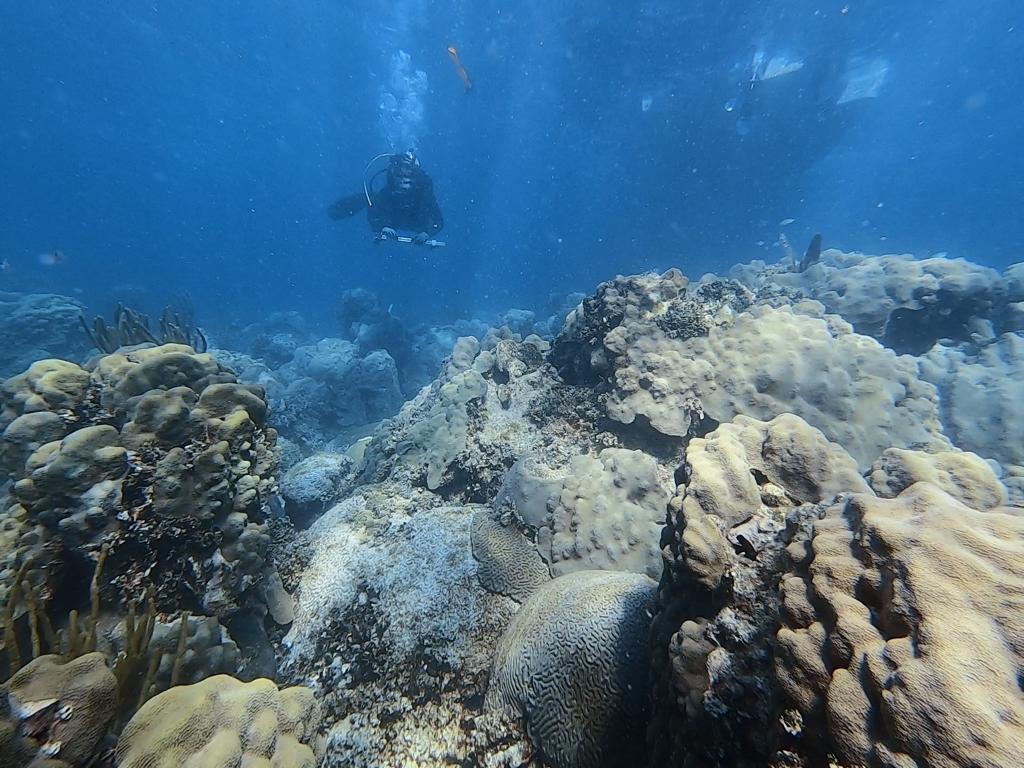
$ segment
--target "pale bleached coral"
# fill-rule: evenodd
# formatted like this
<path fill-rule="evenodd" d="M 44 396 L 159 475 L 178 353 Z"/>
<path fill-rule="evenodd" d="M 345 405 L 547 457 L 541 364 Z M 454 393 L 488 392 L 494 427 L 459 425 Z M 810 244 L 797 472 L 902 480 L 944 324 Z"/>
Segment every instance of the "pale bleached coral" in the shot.
<path fill-rule="evenodd" d="M 661 571 L 660 532 L 665 523 L 665 511 L 670 494 L 668 485 L 653 458 L 641 451 L 607 448 L 596 456 L 576 455 L 561 470 L 543 465 L 533 456 L 524 457 L 510 471 L 496 501 L 497 511 L 512 511 L 521 522 L 536 531 L 536 546 L 554 576 L 578 570 L 614 570 L 644 573 L 655 579 Z"/>
<path fill-rule="evenodd" d="M 339 614 L 359 599 L 360 593 L 373 595 L 393 664 L 403 664 L 418 645 L 424 643 L 434 647 L 451 662 L 456 662 L 465 642 L 468 629 L 479 619 L 478 588 L 470 538 L 470 523 L 473 510 L 456 507 L 422 508 L 409 517 L 400 512 L 410 501 L 400 505 L 387 497 L 382 489 L 365 489 L 331 509 L 310 528 L 307 535 L 312 545 L 311 559 L 298 588 L 296 619 L 286 639 L 293 656 L 302 657 L 314 652 L 320 633 Z"/>
<path fill-rule="evenodd" d="M 933 257 L 919 260 L 908 254 L 873 256 L 827 249 L 819 262 L 801 272 L 769 267 L 762 264 L 738 265 L 729 274 L 755 289 L 776 284 L 804 296 L 822 302 L 828 311 L 840 315 L 860 333 L 871 336 L 901 352 L 922 352 L 938 339 L 946 337 L 965 339 L 977 328 L 976 321 L 988 318 L 1002 301 L 1004 290 L 1002 278 L 995 270 L 958 258 Z"/>
<path fill-rule="evenodd" d="M 1011 465 L 1024 465 L 1024 336 L 1007 332 L 995 342 L 980 348 L 937 345 L 920 359 L 920 376 L 937 387 L 941 398 L 941 414 L 945 431 L 959 448 Z"/>

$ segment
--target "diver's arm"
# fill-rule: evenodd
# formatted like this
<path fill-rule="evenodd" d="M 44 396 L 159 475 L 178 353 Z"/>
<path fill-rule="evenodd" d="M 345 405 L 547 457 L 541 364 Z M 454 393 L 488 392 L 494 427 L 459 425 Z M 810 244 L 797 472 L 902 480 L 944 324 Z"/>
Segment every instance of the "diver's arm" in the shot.
<path fill-rule="evenodd" d="M 376 203 L 368 208 L 367 214 L 367 218 L 369 226 L 374 233 L 378 233 L 389 224 L 389 220 L 387 207 L 383 200 L 378 196 Z"/>
<path fill-rule="evenodd" d="M 339 199 L 332 204 L 326 209 L 328 216 L 334 220 L 343 220 L 355 215 L 367 207 L 367 200 L 365 194 L 361 192 L 360 193 L 347 196 Z"/>

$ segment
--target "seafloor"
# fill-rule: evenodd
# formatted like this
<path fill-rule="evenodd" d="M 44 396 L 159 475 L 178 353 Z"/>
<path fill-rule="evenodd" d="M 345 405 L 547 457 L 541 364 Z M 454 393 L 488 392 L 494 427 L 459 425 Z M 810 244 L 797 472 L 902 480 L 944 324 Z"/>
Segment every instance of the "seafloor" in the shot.
<path fill-rule="evenodd" d="M 3 632 L 0 766 L 556 766 L 566 768 L 649 766 L 1023 766 L 1024 741 L 1024 263 L 999 272 L 959 259 L 826 253 L 817 264 L 738 265 L 726 276 L 667 273 L 614 278 L 586 296 L 557 297 L 545 318 L 523 310 L 444 327 L 407 327 L 370 293 L 350 290 L 341 299 L 337 337 L 320 339 L 295 312 L 206 335 L 179 317 L 149 332 L 141 316 L 125 311 L 85 333 L 76 300 L 55 295 L 0 294 L 0 469 L 0 622 Z"/>

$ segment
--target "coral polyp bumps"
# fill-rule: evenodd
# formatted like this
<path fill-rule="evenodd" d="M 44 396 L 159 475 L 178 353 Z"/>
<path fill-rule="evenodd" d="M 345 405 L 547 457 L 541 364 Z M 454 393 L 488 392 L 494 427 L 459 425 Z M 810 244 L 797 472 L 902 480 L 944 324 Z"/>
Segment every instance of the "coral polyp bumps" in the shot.
<path fill-rule="evenodd" d="M 104 586 L 114 602 L 138 601 L 149 587 L 160 611 L 189 610 L 226 619 L 241 610 L 262 611 L 264 583 L 278 583 L 267 560 L 269 540 L 265 524 L 268 502 L 276 487 L 275 431 L 265 426 L 267 407 L 261 389 L 242 384 L 210 355 L 197 353 L 186 345 L 126 349 L 100 358 L 87 369 L 61 360 L 43 360 L 0 385 L 0 461 L 12 484 L 3 518 L 5 563 L 0 579 L 7 587 L 16 570 L 26 571 L 40 599 L 73 606 L 86 601 L 91 564 L 105 548 Z"/>

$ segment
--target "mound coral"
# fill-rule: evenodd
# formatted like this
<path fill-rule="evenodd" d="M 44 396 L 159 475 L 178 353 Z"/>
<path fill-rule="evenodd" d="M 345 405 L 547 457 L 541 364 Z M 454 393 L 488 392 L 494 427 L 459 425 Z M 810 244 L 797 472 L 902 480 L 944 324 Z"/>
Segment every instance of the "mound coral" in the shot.
<path fill-rule="evenodd" d="M 653 579 L 660 575 L 662 565 L 659 543 L 661 529 L 665 523 L 667 504 L 670 494 L 654 460 L 643 452 L 609 447 L 594 456 L 579 455 L 572 458 L 562 472 L 544 466 L 532 456 L 523 457 L 509 472 L 495 503 L 497 511 L 513 511 L 520 521 L 536 531 L 536 547 L 554 576 L 578 570 L 615 570 L 645 573 Z"/>
<path fill-rule="evenodd" d="M 938 388 L 942 401 L 942 418 L 945 429 L 957 446 L 1008 465 L 1024 465 L 1024 337 L 1015 333 L 1006 333 L 994 342 L 979 349 L 968 346 L 937 345 L 920 359 L 920 376 Z"/>
<path fill-rule="evenodd" d="M 844 762 L 874 766 L 907 765 L 1024 765 L 1024 706 L 1019 683 L 1024 661 L 1024 517 L 971 509 L 937 488 L 920 482 L 890 501 L 862 493 L 834 508 L 816 525 L 807 557 L 797 562 L 797 572 L 783 581 L 785 626 L 779 631 L 776 661 L 779 682 L 802 717 L 806 731 L 829 730 L 831 750 Z"/>
<path fill-rule="evenodd" d="M 164 610 L 190 609 L 222 617 L 263 602 L 260 590 L 268 569 L 267 505 L 276 488 L 275 432 L 265 426 L 267 408 L 259 389 L 241 385 L 211 356 L 174 344 L 123 351 L 100 358 L 90 372 L 63 361 L 42 361 L 0 385 L 0 461 L 14 482 L 7 517 L 45 537 L 54 553 L 46 564 L 49 582 L 43 598 L 61 587 L 73 604 L 82 600 L 81 582 L 62 581 L 61 569 L 71 573 L 107 548 L 106 574 L 127 602 L 155 585 L 157 604 Z"/>
<path fill-rule="evenodd" d="M 322 754 L 317 733 L 320 719 L 319 709 L 311 690 L 299 687 L 280 689 L 269 680 L 261 679 L 246 683 L 222 674 L 192 685 L 175 687 L 151 699 L 135 715 L 122 732 L 117 745 L 116 756 L 118 768 L 176 768 L 180 766 L 203 766 L 207 768 L 226 768 L 242 765 L 287 766 L 291 768 L 315 768 Z"/>
<path fill-rule="evenodd" d="M 647 629 L 654 598 L 655 583 L 643 575 L 581 570 L 555 579 L 540 587 L 519 610 L 498 645 L 485 705 L 489 709 L 525 719 L 528 733 L 541 754 L 557 768 L 591 768 L 636 765 L 642 752 L 646 704 Z"/>
<path fill-rule="evenodd" d="M 14 718 L 20 721 L 32 721 L 31 734 L 24 740 L 32 742 L 32 748 L 38 755 L 59 759 L 70 765 L 83 764 L 103 737 L 116 710 L 117 682 L 102 653 L 89 653 L 68 661 L 54 655 L 40 656 L 18 671 L 6 684 L 8 698 Z M 0 757 L 4 758 L 4 765 L 13 767 L 20 764 L 14 754 L 16 742 L 10 742 L 7 751 L 0 745 Z M 24 753 L 27 744 L 19 745 Z"/>
<path fill-rule="evenodd" d="M 864 254 L 827 250 L 820 261 L 800 273 L 756 263 L 735 267 L 729 274 L 756 290 L 770 284 L 781 286 L 797 294 L 822 302 L 828 311 L 842 316 L 859 333 L 871 336 L 900 353 L 921 354 L 941 338 L 966 340 L 978 329 L 977 320 L 989 317 L 1003 300 L 1005 289 L 1002 278 L 996 271 L 959 258 L 935 257 L 917 260 L 911 255 L 868 256 Z"/>
<path fill-rule="evenodd" d="M 822 316 L 821 306 L 813 302 L 776 308 L 758 304 L 736 315 L 734 305 L 742 306 L 744 296 L 717 282 L 699 287 L 709 298 L 699 304 L 704 325 L 690 324 L 688 331 L 667 332 L 665 320 L 685 298 L 686 279 L 671 271 L 660 277 L 621 278 L 600 288 L 597 297 L 584 303 L 569 319 L 551 354 L 562 371 L 590 371 L 603 377 L 610 391 L 606 406 L 609 417 L 627 426 L 641 420 L 663 435 L 683 437 L 704 417 L 720 423 L 741 414 L 766 420 L 785 412 L 795 413 L 845 447 L 865 467 L 886 447 L 949 447 L 939 424 L 937 396 L 933 387 L 920 381 L 913 361 L 898 357 L 870 338 L 856 334 L 848 324 L 833 316 Z"/>

